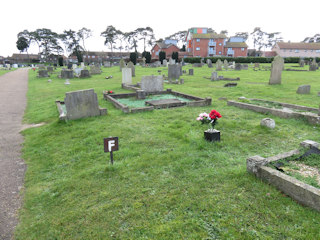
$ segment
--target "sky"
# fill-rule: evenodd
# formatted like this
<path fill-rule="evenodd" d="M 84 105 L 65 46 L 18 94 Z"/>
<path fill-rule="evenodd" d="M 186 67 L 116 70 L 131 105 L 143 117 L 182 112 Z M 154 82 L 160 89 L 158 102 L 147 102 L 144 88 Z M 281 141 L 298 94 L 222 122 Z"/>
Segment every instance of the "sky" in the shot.
<path fill-rule="evenodd" d="M 58 33 L 71 29 L 76 31 L 84 27 L 93 30 L 93 36 L 86 40 L 86 46 L 89 51 L 110 51 L 104 44 L 104 38 L 99 35 L 110 25 L 124 32 L 132 31 L 139 27 L 151 27 L 154 32 L 156 39 L 164 38 L 178 31 L 187 30 L 192 27 L 210 27 L 218 33 L 222 30 L 227 30 L 230 37 L 237 32 L 252 32 L 256 26 L 267 32 L 281 32 L 284 41 L 299 42 L 320 32 L 317 28 L 320 5 L 320 0 L 310 0 L 305 2 L 282 0 L 268 0 L 264 1 L 256 0 L 205 0 L 197 1 L 163 0 L 159 1 L 145 0 L 90 0 L 86 1 L 80 0 L 57 0 L 53 1 L 33 0 L 14 0 L 12 1 L 1 1 L 0 8 L 1 15 L 0 56 L 6 57 L 19 52 L 16 46 L 17 34 L 24 30 L 33 31 L 39 28 L 47 28 Z M 29 53 L 38 53 L 38 48 L 34 46 L 29 49 Z"/>

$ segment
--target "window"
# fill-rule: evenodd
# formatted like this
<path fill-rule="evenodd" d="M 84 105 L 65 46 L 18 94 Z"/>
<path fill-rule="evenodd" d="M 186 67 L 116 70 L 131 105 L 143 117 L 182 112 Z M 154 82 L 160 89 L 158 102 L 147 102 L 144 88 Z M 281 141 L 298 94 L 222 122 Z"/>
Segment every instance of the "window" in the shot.
<path fill-rule="evenodd" d="M 320 53 L 320 50 L 316 50 L 316 53 Z"/>
<path fill-rule="evenodd" d="M 244 51 L 244 48 L 241 48 L 241 51 Z"/>
<path fill-rule="evenodd" d="M 200 49 L 200 47 L 196 47 L 196 50 L 199 51 Z"/>
<path fill-rule="evenodd" d="M 297 49 L 295 49 L 295 53 L 299 53 L 299 50 Z"/>
<path fill-rule="evenodd" d="M 200 42 L 200 39 L 196 39 L 196 42 Z"/>
<path fill-rule="evenodd" d="M 221 55 L 221 51 L 219 51 L 219 55 Z"/>
<path fill-rule="evenodd" d="M 229 51 L 233 50 L 231 49 L 233 48 L 228 48 Z"/>
<path fill-rule="evenodd" d="M 219 43 L 219 46 L 222 46 L 222 43 Z"/>
<path fill-rule="evenodd" d="M 92 58 L 95 58 L 95 56 L 92 56 Z"/>

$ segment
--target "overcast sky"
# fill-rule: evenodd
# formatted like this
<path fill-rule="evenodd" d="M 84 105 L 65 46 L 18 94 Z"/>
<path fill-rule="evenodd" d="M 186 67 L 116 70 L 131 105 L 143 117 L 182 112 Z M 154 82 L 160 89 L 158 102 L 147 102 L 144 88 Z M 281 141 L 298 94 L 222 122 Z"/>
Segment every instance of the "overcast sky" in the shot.
<path fill-rule="evenodd" d="M 217 32 L 228 30 L 229 36 L 237 32 L 252 32 L 256 26 L 267 32 L 280 32 L 285 41 L 297 42 L 320 32 L 318 27 L 320 6 L 320 0 L 301 1 L 273 0 L 260 1 L 256 0 L 212 0 L 186 1 L 163 0 L 159 1 L 145 0 L 107 0 L 103 1 L 93 0 L 56 0 L 52 1 L 34 0 L 7 0 L 1 2 L 0 7 L 1 19 L 0 56 L 9 56 L 13 53 L 19 52 L 16 46 L 17 34 L 26 29 L 32 32 L 38 28 L 48 28 L 57 33 L 61 33 L 65 30 L 78 30 L 85 26 L 93 31 L 93 36 L 87 40 L 86 47 L 91 51 L 110 51 L 104 44 L 104 39 L 99 35 L 109 24 L 124 32 L 132 31 L 139 27 L 153 27 L 156 39 L 163 38 L 178 31 L 186 30 L 192 27 L 210 27 Z M 30 52 L 37 53 L 37 48 L 33 47 Z"/>

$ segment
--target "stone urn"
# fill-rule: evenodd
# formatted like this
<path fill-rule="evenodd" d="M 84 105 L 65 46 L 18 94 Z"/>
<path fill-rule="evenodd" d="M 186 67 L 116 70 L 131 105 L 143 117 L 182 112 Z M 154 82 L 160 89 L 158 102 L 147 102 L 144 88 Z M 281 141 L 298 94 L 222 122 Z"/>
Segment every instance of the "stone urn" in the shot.
<path fill-rule="evenodd" d="M 204 136 L 207 141 L 212 141 L 210 142 L 219 141 L 220 143 L 220 131 L 219 131 L 215 129 L 209 129 L 205 131 L 204 132 Z"/>

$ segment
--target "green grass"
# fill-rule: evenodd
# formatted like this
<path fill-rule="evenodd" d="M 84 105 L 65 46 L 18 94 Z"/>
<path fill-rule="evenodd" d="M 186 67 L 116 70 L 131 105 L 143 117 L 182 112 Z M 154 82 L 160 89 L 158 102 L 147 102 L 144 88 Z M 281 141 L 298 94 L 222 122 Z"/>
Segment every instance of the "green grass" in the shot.
<path fill-rule="evenodd" d="M 7 73 L 15 70 L 16 69 L 6 70 L 0 69 L 0 76 L 1 76 Z"/>
<path fill-rule="evenodd" d="M 260 127 L 260 122 L 266 115 L 229 106 L 225 101 L 217 101 L 221 96 L 236 100 L 240 96 L 278 101 L 314 107 L 319 107 L 317 92 L 320 88 L 319 72 L 283 72 L 282 85 L 268 85 L 269 71 L 223 71 L 218 74 L 231 78 L 240 77 L 237 88 L 224 88 L 222 81 L 212 82 L 202 77 L 211 75 L 212 70 L 206 67 L 194 69 L 195 76 L 184 75 L 184 85 L 165 84 L 165 88 L 201 97 L 212 97 L 212 106 L 172 108 L 132 114 L 125 114 L 103 99 L 102 90 L 112 90 L 117 93 L 131 92 L 121 89 L 121 75 L 118 67 L 103 68 L 103 74 L 86 79 L 70 79 L 71 85 L 64 85 L 64 80 L 51 76 L 52 82 L 48 84 L 47 79 L 36 78 L 36 72 L 30 71 L 27 109 L 24 118 L 27 123 L 47 122 L 43 127 L 24 130 L 23 156 L 28 166 L 25 179 L 24 205 L 20 213 L 20 222 L 15 233 L 16 239 L 239 239 L 318 239 L 320 232 L 320 213 L 300 205 L 274 188 L 246 172 L 246 158 L 255 155 L 266 157 L 294 149 L 304 140 L 308 139 L 320 142 L 319 126 L 313 126 L 301 119 L 283 119 L 270 115 L 278 124 L 273 130 Z M 108 108 L 108 115 L 60 123 L 54 100 L 63 100 L 66 91 L 94 88 L 97 93 L 100 107 Z M 221 143 L 205 142 L 203 133 L 208 127 L 199 123 L 195 118 L 202 112 L 209 112 L 213 108 L 223 114 L 216 128 L 221 131 Z M 114 165 L 110 166 L 110 155 L 103 152 L 103 137 L 119 136 L 119 151 L 114 152 Z M 137 68 L 134 83 L 139 82 L 142 75 L 157 75 L 157 68 Z M 299 95 L 295 93 L 298 85 L 311 84 L 311 95 Z M 103 77 L 110 75 L 114 77 L 107 80 Z M 160 68 L 164 73 L 167 68 Z M 184 67 L 187 71 L 191 66 Z"/>

